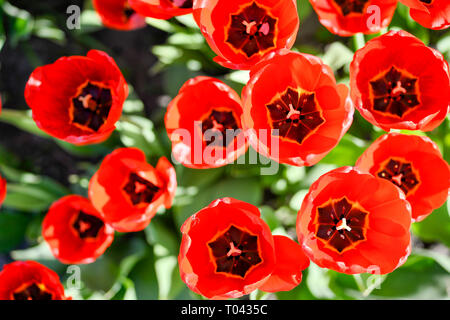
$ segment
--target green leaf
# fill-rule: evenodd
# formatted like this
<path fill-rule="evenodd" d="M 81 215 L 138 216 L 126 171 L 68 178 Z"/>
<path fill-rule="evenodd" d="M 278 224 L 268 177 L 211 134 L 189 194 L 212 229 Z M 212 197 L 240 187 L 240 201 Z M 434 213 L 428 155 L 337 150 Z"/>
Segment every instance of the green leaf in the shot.
<path fill-rule="evenodd" d="M 353 166 L 359 157 L 364 151 L 367 147 L 367 143 L 364 141 L 346 133 L 337 146 L 320 162 L 326 164 L 333 164 L 339 166 Z"/>
<path fill-rule="evenodd" d="M 450 218 L 449 214 L 450 210 L 448 210 L 449 202 L 436 210 L 422 221 L 417 223 L 413 223 L 412 228 L 412 232 L 421 239 L 426 242 L 441 242 L 450 247 Z"/>
<path fill-rule="evenodd" d="M 328 172 L 335 169 L 340 166 L 333 164 L 326 164 L 322 162 L 312 167 L 308 170 L 307 174 L 303 180 L 302 181 L 301 185 L 309 189 L 310 185 L 316 181 L 319 177 Z"/>
<path fill-rule="evenodd" d="M 321 299 L 332 299 L 336 297 L 335 293 L 330 289 L 331 276 L 329 270 L 321 268 L 311 262 L 311 263 L 308 269 L 308 275 L 306 281 L 307 286 L 314 297 Z"/>
<path fill-rule="evenodd" d="M 2 111 L 0 117 L 0 121 L 4 122 L 17 127 L 20 129 L 35 135 L 47 138 L 51 137 L 43 131 L 38 128 L 31 116 L 31 111 L 26 111 L 6 109 Z"/>
<path fill-rule="evenodd" d="M 450 274 L 450 256 L 437 250 L 416 249 L 412 252 L 416 255 L 419 255 L 423 257 L 427 257 L 432 259 L 437 263 L 445 270 Z"/>
<path fill-rule="evenodd" d="M 158 299 L 159 290 L 158 283 L 156 276 L 155 265 L 155 258 L 153 252 L 149 250 L 145 258 L 138 262 L 137 264 L 130 273 L 129 278 L 135 283 L 136 296 L 138 300 L 154 300 Z"/>
<path fill-rule="evenodd" d="M 302 1 L 296 6 L 298 7 L 297 9 L 300 20 L 303 21 L 311 14 L 313 10 L 311 4 L 307 1 Z"/>
<path fill-rule="evenodd" d="M 42 222 L 45 216 L 41 215 L 34 215 L 36 216 L 31 217 L 26 229 L 25 236 L 28 242 L 32 244 L 36 244 L 42 236 Z"/>
<path fill-rule="evenodd" d="M 179 250 L 179 241 L 174 231 L 168 228 L 159 217 L 155 217 L 148 226 L 145 230 L 146 238 L 148 243 L 152 245 L 156 245 L 157 244 L 165 248 L 168 254 L 175 256 Z"/>
<path fill-rule="evenodd" d="M 147 24 L 157 29 L 164 31 L 168 33 L 173 33 L 177 30 L 177 26 L 173 23 L 167 20 L 158 19 L 154 18 L 149 18 L 149 16 L 146 20 Z M 179 30 L 182 28 L 178 29 Z"/>
<path fill-rule="evenodd" d="M 234 71 L 228 74 L 227 73 L 226 79 L 245 85 L 247 84 L 250 78 L 250 75 L 248 70 L 237 70 L 239 71 Z"/>
<path fill-rule="evenodd" d="M 135 147 L 141 149 L 145 153 L 149 155 L 158 154 L 162 153 L 161 149 L 155 135 L 153 123 L 149 119 L 139 116 L 130 116 L 123 116 L 121 120 L 117 124 L 117 129 L 120 135 L 120 138 L 123 144 L 128 147 Z"/>
<path fill-rule="evenodd" d="M 186 81 L 194 77 L 199 75 L 200 73 L 189 70 L 186 65 L 176 64 L 170 64 L 166 69 L 165 67 L 165 72 L 163 76 L 163 83 L 165 92 L 171 97 L 175 97 L 178 93 L 179 90 Z M 163 53 L 169 57 L 173 55 L 171 52 L 168 51 Z M 183 57 L 183 51 L 182 51 L 177 53 L 181 55 Z"/>
<path fill-rule="evenodd" d="M 330 277 L 330 281 L 329 286 L 338 299 L 364 299 L 368 297 L 374 290 L 379 288 L 380 284 L 386 279 L 386 275 L 381 275 L 361 274 L 351 275 L 345 274 L 330 270 L 329 273 Z"/>
<path fill-rule="evenodd" d="M 113 290 L 114 294 L 110 299 L 111 300 L 136 300 L 136 296 L 135 287 L 133 281 L 127 278 L 123 278 L 117 283 L 116 283 L 112 290 Z"/>
<path fill-rule="evenodd" d="M 19 250 L 15 250 L 10 252 L 11 257 L 15 260 L 24 261 L 28 260 L 32 260 L 42 264 L 53 270 L 58 273 L 64 273 L 66 270 L 66 266 L 60 263 L 53 255 L 47 243 L 45 241 L 33 246 L 25 249 Z"/>
<path fill-rule="evenodd" d="M 226 197 L 230 197 L 253 204 L 257 206 L 261 203 L 262 199 L 263 191 L 259 183 L 257 178 L 238 178 L 234 179 L 229 179 L 223 180 L 217 183 L 212 187 L 205 189 L 201 189 L 195 197 L 191 198 L 191 202 L 183 206 L 176 207 L 174 208 L 177 225 L 180 227 L 188 217 L 205 207 L 213 201 L 220 198 Z"/>
<path fill-rule="evenodd" d="M 187 34 L 189 33 L 176 33 L 169 37 L 168 43 L 174 46 L 180 47 L 180 46 L 184 49 L 199 50 L 203 44 L 205 40 L 201 33 Z M 175 47 L 170 46 L 153 46 L 153 52 L 157 55 L 161 57 L 165 54 L 170 53 L 165 51 L 174 51 Z M 162 60 L 165 63 L 170 64 L 181 56 L 181 55 L 176 54 L 170 58 L 170 62 Z M 164 47 L 165 50 L 162 50 Z M 166 59 L 167 57 L 163 58 Z"/>
<path fill-rule="evenodd" d="M 152 53 L 158 57 L 160 62 L 164 64 L 169 65 L 173 64 L 176 60 L 183 56 L 183 50 L 172 45 L 156 45 L 158 46 L 153 46 L 152 51 Z"/>
<path fill-rule="evenodd" d="M 80 23 L 81 27 L 79 31 L 77 30 L 78 32 L 87 33 L 99 30 L 104 27 L 103 26 L 100 17 L 96 11 L 94 10 L 83 10 L 80 17 Z"/>
<path fill-rule="evenodd" d="M 261 214 L 261 218 L 267 223 L 272 231 L 277 228 L 281 226 L 281 224 L 279 220 L 278 220 L 274 211 L 271 207 L 267 206 L 264 206 L 260 207 Z"/>
<path fill-rule="evenodd" d="M 59 183 L 48 177 L 37 175 L 33 173 L 22 171 L 6 165 L 0 164 L 0 169 L 3 174 L 9 182 L 14 182 L 20 185 L 28 185 L 41 190 L 52 195 L 57 198 L 69 194 L 71 191 Z"/>
<path fill-rule="evenodd" d="M 36 20 L 33 27 L 33 31 L 35 35 L 41 38 L 50 40 L 61 45 L 65 45 L 65 33 L 54 24 L 52 20 L 44 18 L 41 18 Z"/>
<path fill-rule="evenodd" d="M 184 15 L 180 16 L 176 16 L 175 19 L 176 20 L 183 24 L 190 29 L 199 30 L 199 27 L 195 21 L 192 15 Z"/>
<path fill-rule="evenodd" d="M 21 41 L 28 39 L 33 29 L 34 20 L 32 16 L 26 11 L 13 6 L 7 2 L 3 6 L 5 13 L 9 16 L 7 20 L 9 26 L 8 26 L 7 30 L 9 30 L 7 35 L 10 42 L 15 46 Z"/>
<path fill-rule="evenodd" d="M 322 58 L 324 62 L 328 65 L 335 71 L 339 70 L 341 68 L 350 64 L 353 58 L 353 51 L 352 51 L 340 42 L 334 42 L 329 45 L 326 49 L 325 53 Z"/>
<path fill-rule="evenodd" d="M 42 211 L 48 208 L 52 203 L 58 199 L 58 196 L 55 195 L 44 190 L 38 186 L 13 184 L 8 184 L 7 188 L 7 194 L 4 202 L 4 206 L 14 209 L 26 211 L 37 212 Z"/>
<path fill-rule="evenodd" d="M 81 146 L 75 145 L 59 139 L 53 138 L 58 145 L 63 149 L 69 153 L 76 156 L 83 157 L 89 157 L 100 156 L 106 154 L 111 151 L 104 145 L 107 143 L 106 141 L 102 143 L 93 145 L 85 145 Z"/>
<path fill-rule="evenodd" d="M 155 265 L 155 270 L 159 288 L 158 299 L 162 300 L 171 299 L 178 295 L 185 285 L 181 280 L 180 275 L 178 269 L 178 262 L 176 256 L 166 256 L 157 258 Z"/>
<path fill-rule="evenodd" d="M 119 278 L 120 272 L 120 268 L 118 265 L 116 260 L 112 259 L 107 255 L 103 255 L 94 262 L 90 264 L 80 265 L 81 273 L 81 279 L 84 285 L 89 289 L 93 291 L 101 291 L 106 292 L 110 290 Z"/>
<path fill-rule="evenodd" d="M 305 197 L 308 192 L 308 190 L 301 190 L 299 191 L 293 195 L 289 203 L 290 208 L 295 211 L 301 210 L 300 209 L 302 204 Z"/>
<path fill-rule="evenodd" d="M 0 253 L 6 253 L 15 248 L 23 241 L 25 237 L 25 233 L 29 222 L 29 218 L 22 214 L 17 213 L 13 213 L 2 210 L 0 213 Z"/>
<path fill-rule="evenodd" d="M 225 167 L 222 167 L 205 170 L 193 169 L 185 167 L 182 167 L 182 171 L 180 177 L 180 182 L 184 186 L 194 186 L 198 188 L 208 187 L 215 183 L 220 177 L 224 175 L 225 171 Z"/>
<path fill-rule="evenodd" d="M 293 289 L 289 291 L 283 291 L 275 293 L 275 296 L 280 300 L 315 300 L 317 299 L 311 292 L 306 282 L 307 277 L 308 279 L 309 273 L 309 269 L 308 269 L 304 271 L 303 272 L 303 279 L 301 283 L 296 287 Z"/>
<path fill-rule="evenodd" d="M 144 240 L 140 238 L 133 238 L 123 242 L 121 238 L 120 241 L 116 241 L 113 246 L 109 249 L 108 254 L 113 260 L 119 262 L 120 278 L 126 278 L 139 261 L 140 261 L 146 256 L 148 248 Z"/>
<path fill-rule="evenodd" d="M 373 290 L 371 297 L 386 298 L 417 299 L 448 299 L 448 284 L 450 280 L 450 275 L 448 271 L 442 268 L 443 267 L 432 258 L 418 255 L 411 255 L 408 259 L 405 265 L 391 273 L 381 285 L 379 290 Z"/>
<path fill-rule="evenodd" d="M 450 58 L 450 32 L 447 32 L 444 37 L 441 38 L 437 43 L 437 49 L 446 56 L 447 60 L 449 60 Z"/>
<path fill-rule="evenodd" d="M 289 166 L 288 166 L 284 172 L 284 176 L 290 184 L 294 184 L 298 183 L 304 178 L 306 171 L 305 172 L 305 167 Z"/>

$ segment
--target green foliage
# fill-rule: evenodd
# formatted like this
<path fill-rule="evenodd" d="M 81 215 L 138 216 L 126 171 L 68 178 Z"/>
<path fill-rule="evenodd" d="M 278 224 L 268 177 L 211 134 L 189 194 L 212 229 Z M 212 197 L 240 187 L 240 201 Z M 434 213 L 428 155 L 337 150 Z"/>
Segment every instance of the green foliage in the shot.
<path fill-rule="evenodd" d="M 448 201 L 446 205 L 445 203 L 441 208 L 435 210 L 432 215 L 428 216 L 425 220 L 413 224 L 412 229 L 413 233 L 424 241 L 429 242 L 441 242 L 450 248 L 450 218 L 448 206 Z"/>
<path fill-rule="evenodd" d="M 6 253 L 13 249 L 17 246 L 24 240 L 25 234 L 29 221 L 25 214 L 10 212 L 5 210 L 0 212 L 0 230 L 3 230 L 0 234 L 0 253 Z"/>

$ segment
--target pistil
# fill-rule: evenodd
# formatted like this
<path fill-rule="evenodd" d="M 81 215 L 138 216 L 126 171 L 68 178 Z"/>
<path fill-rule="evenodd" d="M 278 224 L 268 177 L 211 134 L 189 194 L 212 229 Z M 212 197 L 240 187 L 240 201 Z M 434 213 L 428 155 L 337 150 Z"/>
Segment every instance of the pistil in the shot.
<path fill-rule="evenodd" d="M 144 191 L 146 188 L 146 186 L 138 181 L 136 181 L 135 184 L 135 191 L 136 193 L 140 193 Z"/>
<path fill-rule="evenodd" d="M 243 24 L 246 28 L 246 33 L 250 35 L 254 35 L 257 31 L 256 24 L 258 24 L 254 21 L 251 22 L 243 21 Z"/>
<path fill-rule="evenodd" d="M 402 87 L 402 83 L 401 81 L 397 81 L 396 88 L 395 86 L 392 90 L 392 94 L 395 98 L 400 96 L 401 95 L 406 93 L 407 91 L 406 89 Z"/>
<path fill-rule="evenodd" d="M 347 222 L 346 218 L 342 218 L 342 220 L 337 224 L 336 229 L 338 231 L 343 230 L 343 229 L 350 232 L 352 229 L 347 224 Z"/>
<path fill-rule="evenodd" d="M 295 110 L 292 104 L 289 104 L 289 108 L 290 108 L 289 112 L 286 117 L 288 119 L 295 120 L 293 119 L 298 119 L 300 116 L 301 112 L 297 110 Z"/>
<path fill-rule="evenodd" d="M 235 246 L 233 242 L 230 242 L 230 248 L 227 254 L 228 257 L 233 256 L 233 257 L 240 256 L 242 252 L 243 251 L 239 249 L 235 247 Z"/>
<path fill-rule="evenodd" d="M 91 228 L 91 224 L 89 222 L 79 221 L 79 228 L 78 228 L 80 233 L 84 233 L 85 232 Z"/>
<path fill-rule="evenodd" d="M 399 185 L 403 184 L 402 183 L 403 173 L 402 175 L 401 173 L 397 175 L 392 177 L 391 179 Z"/>
<path fill-rule="evenodd" d="M 217 121 L 217 120 L 214 119 L 212 120 L 213 124 L 212 130 L 214 130 L 222 132 L 224 130 L 224 126 Z"/>
<path fill-rule="evenodd" d="M 78 100 L 82 102 L 83 106 L 85 109 L 89 109 L 93 111 L 96 109 L 97 104 L 92 99 L 92 95 L 90 94 L 85 95 L 87 96 L 82 96 L 78 97 Z"/>

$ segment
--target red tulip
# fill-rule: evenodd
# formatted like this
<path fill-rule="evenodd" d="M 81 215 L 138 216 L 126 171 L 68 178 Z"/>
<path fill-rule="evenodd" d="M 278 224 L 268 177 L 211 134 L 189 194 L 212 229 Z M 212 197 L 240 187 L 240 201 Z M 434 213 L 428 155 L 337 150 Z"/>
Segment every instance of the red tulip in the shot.
<path fill-rule="evenodd" d="M 321 23 L 332 33 L 342 36 L 351 36 L 358 33 L 371 34 L 379 32 L 382 28 L 386 28 L 390 23 L 394 14 L 397 4 L 397 0 L 310 0 L 311 4 L 318 15 Z"/>
<path fill-rule="evenodd" d="M 0 274 L 0 300 L 62 300 L 71 299 L 65 297 L 64 288 L 61 283 L 57 274 L 48 268 L 34 261 L 18 261 L 5 265 Z"/>
<path fill-rule="evenodd" d="M 447 29 L 450 25 L 450 2 L 447 0 L 398 0 L 402 3 L 410 8 L 410 14 L 413 19 L 414 20 L 423 26 L 427 28 L 438 30 Z"/>
<path fill-rule="evenodd" d="M 93 4 L 95 9 L 100 16 L 103 24 L 108 27 L 113 29 L 124 30 L 132 30 L 144 27 L 146 25 L 145 18 L 139 14 L 131 8 L 129 0 L 93 0 Z"/>
<path fill-rule="evenodd" d="M 356 52 L 350 68 L 351 95 L 356 107 L 367 121 L 387 131 L 391 129 L 400 129 L 430 131 L 440 125 L 444 120 L 450 108 L 450 77 L 448 64 L 441 53 L 424 45 L 421 41 L 405 31 L 391 31 L 370 41 L 361 49 Z M 426 68 L 422 65 L 426 60 Z"/>
<path fill-rule="evenodd" d="M 7 190 L 7 181 L 0 176 L 0 207 L 3 202 L 6 196 Z"/>
<path fill-rule="evenodd" d="M 73 264 L 92 263 L 105 252 L 112 242 L 114 237 L 114 229 L 103 221 L 101 214 L 94 208 L 88 199 L 75 195 L 71 195 L 64 197 L 53 203 L 44 219 L 42 226 L 42 234 L 45 240 L 48 244 L 54 256 L 63 263 L 68 264 Z"/>
<path fill-rule="evenodd" d="M 149 17 L 160 19 L 169 19 L 173 17 L 187 14 L 192 13 L 193 0 L 128 0 L 133 9 L 140 14 L 144 16 Z"/>
<path fill-rule="evenodd" d="M 301 280 L 301 271 L 309 266 L 309 261 L 298 244 L 284 236 L 272 236 L 268 225 L 261 219 L 258 208 L 250 204 L 230 198 L 224 198 L 213 201 L 208 207 L 201 210 L 186 220 L 181 229 L 183 234 L 180 252 L 178 258 L 181 278 L 191 290 L 208 298 L 214 299 L 237 298 L 249 293 L 256 289 L 272 292 L 286 290 L 290 290 L 299 284 Z"/>
<path fill-rule="evenodd" d="M 267 53 L 278 49 L 291 48 L 295 42 L 299 24 L 296 2 L 295 0 L 258 0 L 254 1 L 242 0 L 229 1 L 207 0 L 194 1 L 194 17 L 212 50 L 218 55 L 214 61 L 226 67 L 234 69 L 250 69 Z"/>
<path fill-rule="evenodd" d="M 309 258 L 320 267 L 327 268 L 340 272 L 350 274 L 366 273 L 379 274 L 390 273 L 405 262 L 411 250 L 410 228 L 411 222 L 411 207 L 402 191 L 387 180 L 379 178 L 350 167 L 344 167 L 329 172 L 323 175 L 315 182 L 311 186 L 299 211 L 297 221 L 297 233 L 299 241 Z"/>
<path fill-rule="evenodd" d="M 290 52 L 285 50 L 270 55 L 252 70 L 250 80 L 243 91 L 243 124 L 252 147 L 265 156 L 282 163 L 300 166 L 310 166 L 315 164 L 334 148 L 351 125 L 353 117 L 353 106 L 349 97 L 348 88 L 343 84 L 337 84 L 331 69 L 318 58 L 312 55 Z"/>
<path fill-rule="evenodd" d="M 276 265 L 274 270 L 268 280 L 259 287 L 260 290 L 267 292 L 290 291 L 299 285 L 302 280 L 302 271 L 309 267 L 310 261 L 308 257 L 305 254 L 301 246 L 296 242 L 285 236 L 277 235 L 273 236 L 275 249 L 276 261 Z"/>
<path fill-rule="evenodd" d="M 97 143 L 106 140 L 115 128 L 115 124 L 121 115 L 123 104 L 128 94 L 128 86 L 119 69 L 112 58 L 102 51 L 90 50 L 86 57 L 80 56 L 65 57 L 58 59 L 55 63 L 40 67 L 34 70 L 27 83 L 25 90 L 25 98 L 33 113 L 33 118 L 39 128 L 52 136 L 77 145 Z"/>
<path fill-rule="evenodd" d="M 89 187 L 89 197 L 96 209 L 101 212 L 103 219 L 116 230 L 122 232 L 133 232 L 143 230 L 149 223 L 160 207 L 171 208 L 177 185 L 175 169 L 165 157 L 160 158 L 155 168 L 146 162 L 145 155 L 141 150 L 134 148 L 119 148 L 104 158 L 99 169 L 91 179 Z"/>
<path fill-rule="evenodd" d="M 450 169 L 447 163 L 443 158 L 437 146 L 433 141 L 426 137 L 393 133 L 389 133 L 378 138 L 363 154 L 357 161 L 356 166 L 360 169 L 369 172 L 374 175 L 388 180 L 401 189 L 412 206 L 412 217 L 413 221 L 421 221 L 436 209 L 442 206 L 446 201 L 448 197 L 450 184 Z"/>
<path fill-rule="evenodd" d="M 247 151 L 248 145 L 241 125 L 242 107 L 239 95 L 232 89 L 222 82 L 216 79 L 202 76 L 187 81 L 180 90 L 178 95 L 169 104 L 165 117 L 165 125 L 167 133 L 172 143 L 172 151 L 176 160 L 188 167 L 201 169 L 206 168 L 220 167 L 232 162 Z"/>

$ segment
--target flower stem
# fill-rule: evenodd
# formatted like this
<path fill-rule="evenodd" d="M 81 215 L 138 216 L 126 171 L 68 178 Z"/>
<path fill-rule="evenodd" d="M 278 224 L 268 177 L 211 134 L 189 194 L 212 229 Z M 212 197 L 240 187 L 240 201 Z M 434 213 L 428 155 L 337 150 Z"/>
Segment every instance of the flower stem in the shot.
<path fill-rule="evenodd" d="M 356 51 L 364 47 L 365 43 L 365 38 L 363 33 L 358 33 L 353 36 L 353 42 L 354 50 Z"/>

